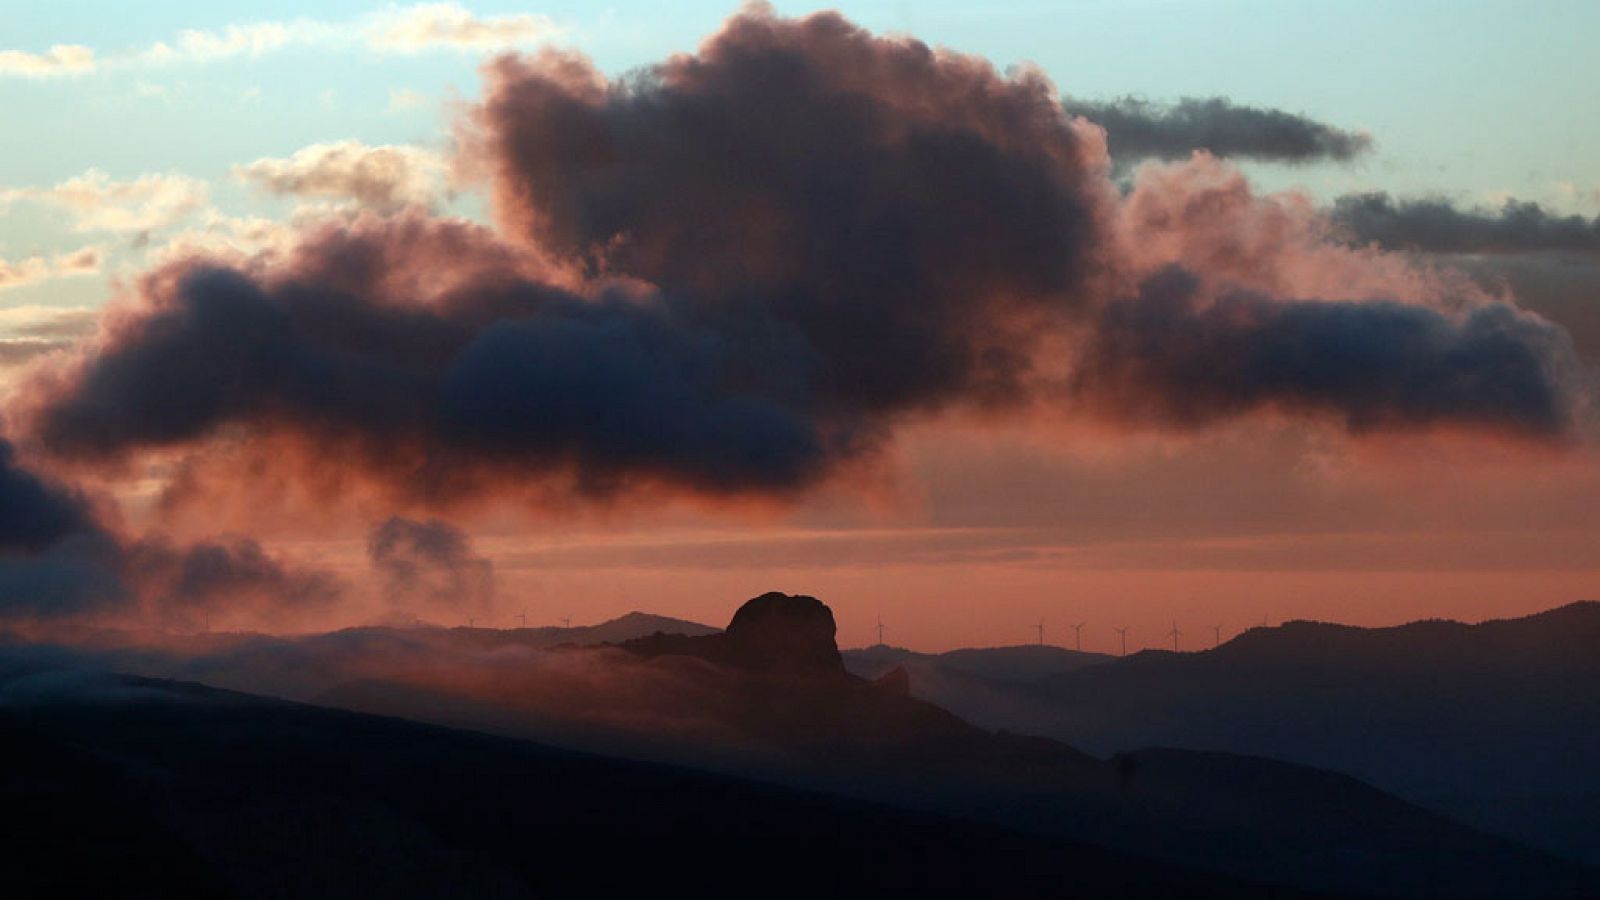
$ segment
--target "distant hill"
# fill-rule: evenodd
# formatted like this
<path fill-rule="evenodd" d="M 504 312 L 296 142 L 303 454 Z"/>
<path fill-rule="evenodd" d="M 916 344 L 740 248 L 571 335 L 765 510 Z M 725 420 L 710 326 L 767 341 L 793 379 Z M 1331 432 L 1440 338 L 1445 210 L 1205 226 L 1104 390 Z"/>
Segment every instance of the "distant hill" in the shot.
<path fill-rule="evenodd" d="M 925 654 L 882 644 L 843 652 L 845 666 L 853 675 L 874 680 L 899 667 L 906 672 L 911 694 L 957 713 L 967 720 L 982 727 L 1018 729 L 1019 724 L 1050 717 L 1051 711 L 1033 701 L 1025 688 L 1042 679 L 1110 661 L 1115 657 L 1045 645 L 1020 645 L 1004 647 L 957 650 L 938 654 Z"/>
<path fill-rule="evenodd" d="M 721 629 L 685 620 L 635 611 L 620 617 L 589 626 L 574 626 L 567 628 L 547 627 L 523 629 L 508 629 L 502 633 L 511 639 L 520 641 L 531 639 L 543 647 L 561 643 L 595 644 L 604 643 L 618 643 L 658 633 L 668 634 L 703 635 L 715 633 Z"/>
<path fill-rule="evenodd" d="M 245 898 L 366 896 L 404 897 L 669 896 L 1063 896 L 1118 897 L 1310 897 L 1302 893 L 1002 828 L 675 769 L 590 756 L 395 720 L 288 704 L 180 683 L 56 672 L 12 673 L 0 686 L 0 796 L 10 825 L 0 855 L 8 896 L 224 897 Z"/>
<path fill-rule="evenodd" d="M 1310 622 L 1252 629 L 1218 648 L 1198 653 L 1151 651 L 1073 672 L 1047 676 L 988 708 L 1009 714 L 991 718 L 991 724 L 1058 738 L 1101 754 L 1154 745 L 1206 749 L 1271 757 L 1342 771 L 1503 833 L 1600 864 L 1600 804 L 1573 798 L 1600 796 L 1600 603 L 1578 603 L 1532 616 L 1474 624 L 1431 620 L 1390 628 L 1365 628 Z M 947 705 L 962 715 L 976 715 L 957 698 Z"/>
<path fill-rule="evenodd" d="M 1035 644 L 985 648 L 962 649 L 936 654 L 926 654 L 880 644 L 872 647 L 843 651 L 847 668 L 861 677 L 876 678 L 895 666 L 969 676 L 995 682 L 1024 683 L 1110 661 L 1116 657 L 1099 653 L 1076 651 L 1050 645 Z"/>

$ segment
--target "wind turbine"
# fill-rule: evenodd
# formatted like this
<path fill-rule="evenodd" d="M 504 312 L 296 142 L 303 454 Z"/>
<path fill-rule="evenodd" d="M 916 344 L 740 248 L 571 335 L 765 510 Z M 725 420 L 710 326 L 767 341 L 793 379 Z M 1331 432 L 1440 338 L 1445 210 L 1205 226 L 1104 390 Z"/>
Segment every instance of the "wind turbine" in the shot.
<path fill-rule="evenodd" d="M 520 622 L 523 629 L 527 629 L 527 621 L 526 610 L 524 609 L 519 615 Z"/>
<path fill-rule="evenodd" d="M 1038 641 L 1041 646 L 1045 643 L 1044 637 L 1045 633 L 1045 628 L 1044 621 L 1041 619 L 1037 625 L 1033 626 L 1038 634 Z"/>
<path fill-rule="evenodd" d="M 468 628 L 470 629 L 475 627 L 475 617 L 469 617 L 468 622 Z"/>
<path fill-rule="evenodd" d="M 1179 629 L 1175 621 L 1169 634 L 1172 637 L 1173 641 L 1174 652 L 1178 652 L 1178 640 L 1182 633 Z"/>
<path fill-rule="evenodd" d="M 884 635 L 885 636 L 886 629 L 881 619 L 881 615 L 877 619 L 877 623 L 876 627 L 878 638 L 878 643 L 880 646 L 885 645 Z"/>
<path fill-rule="evenodd" d="M 1075 633 L 1075 649 L 1079 652 L 1081 652 L 1081 630 L 1088 623 L 1084 622 L 1080 622 L 1075 625 L 1071 626 Z"/>
<path fill-rule="evenodd" d="M 566 616 L 561 619 L 563 623 L 564 628 L 569 629 L 571 628 L 571 616 Z"/>
<path fill-rule="evenodd" d="M 1220 647 L 1220 637 L 1221 625 L 1215 625 L 1214 628 L 1215 640 L 1214 647 Z"/>
<path fill-rule="evenodd" d="M 1126 636 L 1129 629 L 1127 626 L 1113 629 L 1119 634 L 1121 648 L 1121 655 L 1126 657 Z"/>

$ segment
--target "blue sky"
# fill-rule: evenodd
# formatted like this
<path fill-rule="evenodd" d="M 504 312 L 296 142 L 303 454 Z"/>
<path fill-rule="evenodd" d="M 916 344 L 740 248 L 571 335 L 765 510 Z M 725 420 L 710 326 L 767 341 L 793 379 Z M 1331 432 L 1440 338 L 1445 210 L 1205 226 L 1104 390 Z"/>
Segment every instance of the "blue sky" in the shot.
<path fill-rule="evenodd" d="M 1299 2 L 1234 0 L 1049 3 L 852 3 L 841 9 L 868 28 L 905 32 L 1006 64 L 1027 61 L 1043 67 L 1066 93 L 1095 96 L 1135 93 L 1159 99 L 1181 95 L 1224 95 L 1240 102 L 1281 107 L 1375 134 L 1380 153 L 1355 172 L 1290 172 L 1314 190 L 1360 181 L 1413 190 L 1541 196 L 1554 181 L 1593 185 L 1600 146 L 1600 68 L 1592 48 L 1600 32 L 1600 6 L 1591 2 Z M 293 48 L 260 57 L 127 69 L 45 80 L 7 77 L 0 84 L 9 119 L 29 123 L 0 162 L 0 184 L 37 184 L 97 166 L 117 175 L 173 169 L 215 179 L 240 160 L 287 153 L 308 143 L 351 137 L 373 142 L 438 140 L 440 127 L 436 106 L 396 115 L 388 110 L 389 91 L 404 88 L 434 97 L 476 93 L 476 53 L 448 51 L 386 57 L 356 49 Z M 112 2 L 46 4 L 6 2 L 4 48 L 40 53 L 53 44 L 82 44 L 104 55 L 141 49 L 190 29 L 220 32 L 230 25 L 306 18 L 329 23 L 352 22 L 386 7 L 367 3 L 163 3 L 130 7 Z M 471 5 L 479 17 L 529 13 L 547 16 L 565 32 L 556 41 L 580 48 L 614 73 L 693 46 L 734 8 L 730 3 Z M 783 2 L 781 11 L 798 14 L 817 7 Z"/>

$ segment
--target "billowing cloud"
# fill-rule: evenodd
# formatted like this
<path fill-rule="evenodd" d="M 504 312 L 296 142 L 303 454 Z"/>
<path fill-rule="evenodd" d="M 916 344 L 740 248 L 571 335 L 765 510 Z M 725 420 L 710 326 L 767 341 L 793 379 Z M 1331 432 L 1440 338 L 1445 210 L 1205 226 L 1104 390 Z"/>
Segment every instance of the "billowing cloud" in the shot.
<path fill-rule="evenodd" d="M 92 246 L 49 257 L 33 256 L 12 262 L 0 258 L 0 291 L 21 287 L 57 278 L 82 275 L 91 275 L 99 272 L 102 256 L 100 248 Z"/>
<path fill-rule="evenodd" d="M 446 162 L 438 155 L 422 148 L 403 146 L 369 146 L 353 140 L 307 146 L 287 158 L 263 158 L 234 168 L 234 176 L 271 193 L 302 198 L 352 201 L 361 206 L 384 214 L 412 205 L 431 207 L 443 196 Z"/>
<path fill-rule="evenodd" d="M 1342 196 L 1336 202 L 1331 216 L 1356 241 L 1373 243 L 1388 249 L 1439 253 L 1494 254 L 1547 252 L 1600 255 L 1600 217 L 1589 219 L 1576 215 L 1562 216 L 1549 212 L 1537 203 L 1508 201 L 1499 210 L 1461 208 L 1445 198 L 1396 199 L 1382 192 Z"/>
<path fill-rule="evenodd" d="M 95 69 L 96 59 L 93 50 L 84 45 L 53 45 L 43 53 L 14 50 L 0 50 L 0 76 L 13 75 L 35 78 L 46 78 L 91 72 Z"/>
<path fill-rule="evenodd" d="M 1101 131 L 1066 113 L 1051 83 L 1031 69 L 1004 76 L 987 62 L 900 38 L 876 38 L 832 13 L 792 21 L 758 9 L 739 14 L 698 50 L 614 82 L 573 54 L 502 58 L 489 65 L 486 98 L 463 127 L 464 167 L 491 182 L 497 229 L 411 212 L 308 228 L 281 258 L 243 262 L 191 255 L 153 271 L 82 355 L 39 371 L 15 412 L 40 448 L 86 465 L 154 450 L 233 445 L 252 468 L 330 486 L 377 485 L 402 507 L 551 483 L 591 500 L 664 487 L 714 497 L 789 496 L 867 460 L 907 421 L 941 411 L 1018 415 L 1037 407 L 1109 409 L 1111 417 L 1192 429 L 1224 418 L 1274 412 L 1340 422 L 1356 433 L 1459 427 L 1558 442 L 1576 430 L 1585 395 L 1562 330 L 1487 296 L 1453 294 L 1453 281 L 1396 256 L 1340 244 L 1307 199 L 1256 198 L 1236 171 L 1208 156 L 1140 171 L 1127 197 L 1113 185 Z"/>
<path fill-rule="evenodd" d="M 116 180 L 97 168 L 47 188 L 20 188 L 0 193 L 0 200 L 7 202 L 25 199 L 64 211 L 71 216 L 74 228 L 81 232 L 146 232 L 171 226 L 206 208 L 209 203 L 209 188 L 203 181 L 177 174 L 150 173 L 128 180 Z"/>
<path fill-rule="evenodd" d="M 1194 151 L 1203 150 L 1216 156 L 1300 164 L 1329 161 L 1346 163 L 1370 151 L 1373 141 L 1367 133 L 1342 129 L 1299 114 L 1277 109 L 1238 105 L 1225 98 L 1183 98 L 1174 103 L 1158 103 L 1130 96 L 1107 101 L 1093 101 L 1071 98 L 1064 103 L 1070 113 L 1087 118 L 1106 129 L 1110 154 L 1122 162 L 1149 158 L 1173 160 L 1188 158 Z"/>
<path fill-rule="evenodd" d="M 371 565 L 381 575 L 386 604 L 395 609 L 411 609 L 426 613 L 447 610 L 459 613 L 487 611 L 494 592 L 493 565 L 488 559 L 474 554 L 467 535 L 451 524 L 437 519 L 417 520 L 394 516 L 375 526 L 368 537 L 368 555 Z"/>

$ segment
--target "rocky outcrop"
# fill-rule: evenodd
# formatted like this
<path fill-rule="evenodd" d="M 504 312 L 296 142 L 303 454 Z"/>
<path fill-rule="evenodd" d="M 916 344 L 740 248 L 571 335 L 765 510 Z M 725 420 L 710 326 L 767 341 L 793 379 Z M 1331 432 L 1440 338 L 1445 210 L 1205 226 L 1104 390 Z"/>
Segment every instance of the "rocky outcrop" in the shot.
<path fill-rule="evenodd" d="M 800 676 L 831 678 L 847 675 L 835 640 L 836 624 L 830 608 L 814 597 L 770 592 L 747 601 L 736 612 L 724 633 L 701 636 L 659 635 L 623 642 L 621 648 L 643 656 L 680 655 L 696 656 L 726 666 L 748 671 Z"/>

